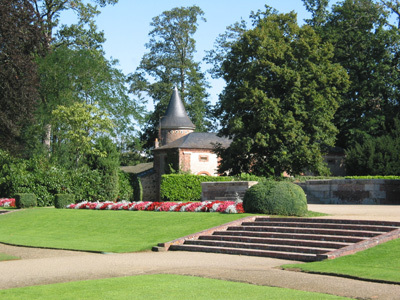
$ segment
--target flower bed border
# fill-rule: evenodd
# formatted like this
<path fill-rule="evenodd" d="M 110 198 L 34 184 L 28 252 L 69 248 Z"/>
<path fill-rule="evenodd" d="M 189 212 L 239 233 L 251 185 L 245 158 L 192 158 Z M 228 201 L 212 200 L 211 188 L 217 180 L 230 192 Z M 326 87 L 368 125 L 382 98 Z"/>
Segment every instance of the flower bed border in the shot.
<path fill-rule="evenodd" d="M 177 212 L 209 212 L 232 213 L 244 213 L 242 201 L 215 201 L 193 202 L 152 202 L 148 201 L 130 202 L 125 201 L 117 202 L 92 202 L 85 201 L 75 204 L 70 204 L 65 207 L 68 209 L 81 209 L 104 210 L 119 210 L 142 211 L 154 211 Z"/>
<path fill-rule="evenodd" d="M 16 207 L 15 204 L 15 198 L 0 198 L 0 207 L 6 208 L 15 207 Z"/>

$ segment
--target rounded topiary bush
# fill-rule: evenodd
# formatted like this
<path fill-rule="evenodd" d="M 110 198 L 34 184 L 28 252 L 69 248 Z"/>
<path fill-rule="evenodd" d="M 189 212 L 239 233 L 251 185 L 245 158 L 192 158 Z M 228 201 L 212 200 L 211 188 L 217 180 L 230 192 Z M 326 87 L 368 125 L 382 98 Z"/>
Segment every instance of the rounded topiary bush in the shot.
<path fill-rule="evenodd" d="M 306 196 L 302 188 L 295 184 L 288 182 L 282 182 L 267 181 L 267 182 L 258 184 L 253 186 L 246 191 L 243 201 L 243 205 L 245 212 L 252 213 L 258 213 L 289 216 L 304 216 L 307 212 L 307 203 Z"/>

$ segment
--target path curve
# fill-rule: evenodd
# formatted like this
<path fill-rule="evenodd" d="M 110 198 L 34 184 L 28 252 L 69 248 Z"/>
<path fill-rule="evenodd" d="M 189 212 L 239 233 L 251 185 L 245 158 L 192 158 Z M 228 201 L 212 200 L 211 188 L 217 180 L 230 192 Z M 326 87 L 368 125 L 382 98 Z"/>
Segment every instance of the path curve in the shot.
<path fill-rule="evenodd" d="M 150 252 L 115 254 L 97 254 L 82 252 L 18 247 L 0 244 L 0 252 L 20 256 L 21 260 L 0 262 L 0 289 L 82 280 L 161 273 L 197 276 L 250 283 L 260 285 L 281 287 L 307 291 L 318 292 L 354 298 L 371 299 L 399 299 L 400 291 L 400 285 L 382 284 L 337 277 L 302 273 L 280 270 L 278 266 L 294 261 L 257 257 L 207 253 L 179 252 Z M 325 205 L 321 208 L 317 205 L 309 205 L 309 210 L 332 213 L 332 218 L 342 218 L 386 220 L 400 221 L 400 206 L 372 207 L 368 206 Z"/>

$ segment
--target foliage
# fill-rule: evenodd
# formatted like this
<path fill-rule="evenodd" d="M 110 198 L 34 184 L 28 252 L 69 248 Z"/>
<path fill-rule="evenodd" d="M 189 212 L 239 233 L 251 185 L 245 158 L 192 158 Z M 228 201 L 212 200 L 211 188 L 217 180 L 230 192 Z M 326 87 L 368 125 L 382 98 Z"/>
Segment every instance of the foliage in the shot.
<path fill-rule="evenodd" d="M 220 181 L 233 181 L 233 177 L 219 176 L 204 176 L 188 174 L 171 174 L 167 175 L 162 175 L 161 186 L 161 198 L 168 201 L 183 201 L 181 202 L 197 201 L 201 200 L 201 182 Z"/>
<path fill-rule="evenodd" d="M 243 201 L 244 210 L 249 213 L 258 213 L 289 216 L 304 216 L 307 212 L 307 201 L 306 196 L 301 187 L 289 182 L 283 182 L 268 181 L 266 182 L 257 184 L 251 187 L 246 191 Z"/>
<path fill-rule="evenodd" d="M 18 193 L 16 194 L 15 195 L 15 199 L 16 207 L 19 208 L 27 208 L 36 207 L 37 205 L 37 200 L 35 194 L 22 193 Z"/>
<path fill-rule="evenodd" d="M 120 199 L 132 201 L 134 200 L 134 191 L 129 178 L 129 174 L 124 172 L 120 170 L 118 170 L 118 184 L 119 188 L 118 193 L 118 199 Z"/>
<path fill-rule="evenodd" d="M 74 203 L 74 195 L 70 194 L 56 194 L 54 200 L 54 204 L 55 208 L 63 209 L 64 208 L 68 205 L 72 203 Z"/>
<path fill-rule="evenodd" d="M 350 78 L 350 86 L 343 96 L 344 100 L 335 115 L 334 123 L 339 130 L 337 145 L 346 148 L 360 142 L 369 136 L 378 137 L 386 134 L 393 126 L 392 120 L 400 111 L 399 98 L 400 73 L 398 71 L 399 60 L 398 51 L 400 44 L 400 33 L 397 26 L 390 26 L 388 13 L 382 4 L 394 1 L 346 0 L 333 5 L 330 13 L 326 10 L 327 1 L 308 0 L 304 2 L 313 2 L 323 6 L 321 11 L 311 19 L 311 24 L 319 23 L 314 28 L 322 37 L 323 41 L 328 41 L 334 45 L 334 54 L 333 61 L 345 68 Z"/>
<path fill-rule="evenodd" d="M 205 89 L 207 85 L 204 74 L 200 72 L 200 64 L 192 60 L 195 52 L 195 42 L 193 38 L 198 26 L 198 20 L 204 20 L 202 10 L 197 6 L 173 8 L 169 11 L 165 11 L 160 15 L 153 18 L 151 23 L 152 29 L 149 34 L 150 39 L 146 46 L 149 52 L 144 55 L 135 73 L 130 75 L 131 90 L 135 97 L 143 100 L 147 97 L 153 99 L 155 106 L 154 112 L 150 114 L 146 120 L 142 140 L 146 143 L 145 148 L 151 148 L 154 140 L 157 136 L 158 124 L 166 109 L 171 95 L 172 87 L 177 85 L 189 116 L 199 132 L 204 131 L 211 125 L 208 119 L 210 115 L 210 103 L 206 100 L 208 96 Z"/>
<path fill-rule="evenodd" d="M 34 193 L 37 197 L 38 206 L 51 206 L 54 202 L 54 195 L 62 193 L 70 193 L 75 195 L 75 200 L 80 201 L 89 200 L 94 201 L 98 200 L 107 201 L 116 199 L 119 196 L 128 199 L 132 193 L 132 188 L 123 174 L 117 169 L 108 174 L 98 166 L 98 170 L 89 168 L 89 166 L 84 165 L 76 169 L 66 169 L 51 163 L 46 157 L 35 157 L 28 160 L 14 158 L 4 151 L 0 150 L 0 195 L 10 197 L 18 193 Z M 111 175 L 115 175 L 113 185 L 110 185 L 111 181 Z"/>
<path fill-rule="evenodd" d="M 268 178 L 264 177 L 257 176 L 253 174 L 242 173 L 235 177 L 235 181 L 254 181 L 263 182 L 268 180 Z"/>
<path fill-rule="evenodd" d="M 100 193 L 98 188 L 102 183 L 102 176 L 98 170 L 92 170 L 86 166 L 82 166 L 68 174 L 70 178 L 71 183 L 67 191 L 75 195 L 75 202 L 87 200 L 95 201 L 98 200 L 110 200 L 108 199 L 104 199 Z"/>
<path fill-rule="evenodd" d="M 119 191 L 119 153 L 115 145 L 110 138 L 106 137 L 99 137 L 96 142 L 96 147 L 100 153 L 104 153 L 106 155 L 93 154 L 89 156 L 88 160 L 88 164 L 92 170 L 97 170 L 101 174 L 102 180 L 101 185 L 97 187 L 98 193 L 104 197 L 103 200 L 113 200 L 117 199 Z"/>
<path fill-rule="evenodd" d="M 105 40 L 104 33 L 98 30 L 95 21 L 100 12 L 94 2 L 102 7 L 108 4 L 115 4 L 118 0 L 95 0 L 91 1 L 75 0 L 60 1 L 56 0 L 34 0 L 35 13 L 39 16 L 46 36 L 45 43 L 46 55 L 37 59 L 40 75 L 40 88 L 41 104 L 37 113 L 38 123 L 34 131 L 38 140 L 42 139 L 46 149 L 54 154 L 61 156 L 66 152 L 58 153 L 60 148 L 50 146 L 58 137 L 57 132 L 53 132 L 51 125 L 51 112 L 59 105 L 69 106 L 75 102 L 90 104 L 97 102 L 99 108 L 109 114 L 115 125 L 113 132 L 121 143 L 130 139 L 135 132 L 133 121 L 140 118 L 143 108 L 140 104 L 135 103 L 129 99 L 125 75 L 116 67 L 119 61 L 106 59 L 102 46 Z M 67 25 L 61 23 L 60 12 L 69 11 L 74 12 L 77 19 L 75 23 Z"/>
<path fill-rule="evenodd" d="M 294 12 L 287 14 L 271 14 L 259 20 L 254 29 L 246 31 L 233 46 L 222 65 L 223 77 L 227 83 L 218 103 L 216 112 L 220 117 L 222 127 L 219 134 L 233 138 L 231 146 L 226 149 L 216 149 L 222 159 L 219 170 L 231 174 L 250 173 L 260 176 L 279 176 L 285 171 L 292 175 L 303 173 L 306 168 L 321 174 L 328 173 L 322 158 L 322 147 L 334 144 L 337 131 L 332 121 L 341 100 L 341 94 L 348 86 L 348 78 L 345 71 L 340 65 L 332 63 L 333 49 L 329 43 L 323 43 L 311 27 L 306 25 L 299 28 Z"/>
<path fill-rule="evenodd" d="M 11 156 L 6 152 L 0 150 L 0 164 L 2 167 L 0 170 L 0 194 L 9 196 L 13 196 L 17 193 L 34 193 L 37 198 L 37 202 L 38 206 L 45 206 L 52 205 L 54 200 L 54 194 L 62 192 L 68 184 L 68 176 L 66 176 L 66 172 L 48 163 L 46 159 L 38 157 L 31 158 L 30 160 L 19 159 Z"/>
<path fill-rule="evenodd" d="M 60 105 L 52 112 L 57 129 L 58 137 L 61 143 L 70 143 L 70 147 L 74 150 L 74 154 L 76 165 L 77 166 L 82 157 L 89 154 L 101 156 L 106 156 L 107 153 L 96 148 L 93 141 L 96 136 L 103 133 L 110 133 L 110 131 L 114 125 L 106 113 L 102 111 L 95 105 L 85 104 L 77 102 L 68 107 Z"/>
<path fill-rule="evenodd" d="M 373 137 L 369 136 L 359 143 L 357 143 L 346 151 L 346 157 L 345 161 L 346 167 L 346 171 L 348 175 L 400 175 L 400 123 L 397 119 L 395 131 L 379 137 Z"/>
<path fill-rule="evenodd" d="M 125 84 L 126 79 L 124 74 L 116 68 L 117 61 L 107 60 L 101 50 L 83 47 L 75 49 L 64 44 L 55 48 L 48 54 L 44 57 L 38 60 L 39 69 L 41 76 L 40 89 L 41 95 L 44 100 L 40 108 L 40 118 L 44 125 L 51 121 L 51 112 L 59 105 L 69 106 L 76 102 L 91 104 L 97 103 L 97 105 L 102 111 L 106 112 L 116 125 L 113 129 L 113 133 L 117 134 L 121 138 L 131 136 L 131 132 L 135 132 L 132 122 L 133 119 L 138 119 L 142 109 L 129 99 L 128 94 L 128 90 Z M 57 137 L 57 131 L 53 134 Z"/>
<path fill-rule="evenodd" d="M 400 239 L 395 239 L 366 250 L 350 255 L 337 258 L 333 260 L 326 260 L 319 262 L 315 262 L 304 264 L 288 265 L 282 266 L 285 268 L 295 268 L 307 272 L 320 274 L 325 273 L 330 275 L 347 276 L 355 277 L 370 280 L 387 281 L 400 283 L 400 275 L 399 271 L 400 267 L 400 262 L 398 258 L 397 252 L 400 246 Z"/>
<path fill-rule="evenodd" d="M 346 176 L 345 179 L 376 179 L 393 180 L 400 180 L 400 176 L 384 176 L 379 175 L 375 176 Z"/>
<path fill-rule="evenodd" d="M 35 55 L 40 55 L 42 51 L 41 43 L 43 42 L 43 36 L 40 23 L 35 15 L 33 5 L 27 0 L 2 0 L 0 4 L 0 106 L 0 148 L 20 152 L 25 145 L 25 139 L 29 138 L 23 136 L 23 129 L 32 123 L 34 118 L 34 112 L 38 104 L 38 80 L 37 67 L 35 63 Z"/>

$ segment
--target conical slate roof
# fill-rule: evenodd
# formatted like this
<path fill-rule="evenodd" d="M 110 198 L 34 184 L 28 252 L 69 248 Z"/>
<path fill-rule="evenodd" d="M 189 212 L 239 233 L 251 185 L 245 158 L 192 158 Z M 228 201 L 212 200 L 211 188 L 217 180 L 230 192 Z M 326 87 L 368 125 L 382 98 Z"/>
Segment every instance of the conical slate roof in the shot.
<path fill-rule="evenodd" d="M 161 120 L 161 129 L 195 129 L 195 125 L 191 121 L 188 116 L 185 109 L 180 97 L 177 87 L 175 87 L 173 92 L 168 106 L 165 115 Z"/>

